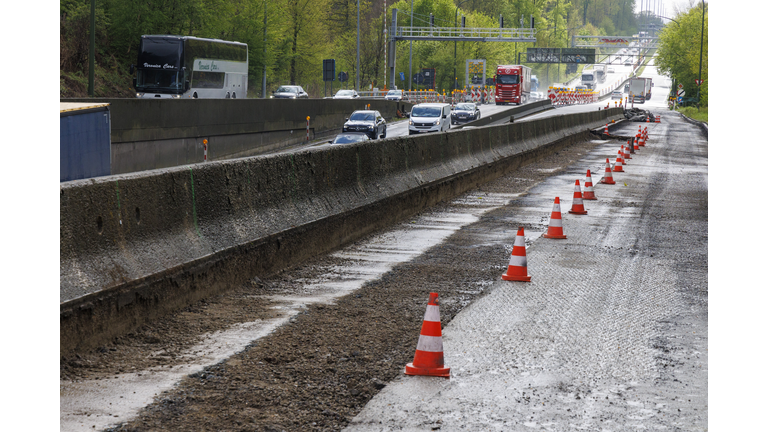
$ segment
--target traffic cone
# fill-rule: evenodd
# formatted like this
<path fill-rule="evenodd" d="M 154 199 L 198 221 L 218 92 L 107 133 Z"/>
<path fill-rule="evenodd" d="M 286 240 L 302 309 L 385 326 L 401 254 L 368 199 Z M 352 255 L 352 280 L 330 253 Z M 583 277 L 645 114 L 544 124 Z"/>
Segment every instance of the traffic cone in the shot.
<path fill-rule="evenodd" d="M 622 146 L 622 150 L 624 158 L 623 157 L 623 162 L 626 166 L 628 158 L 629 159 L 631 159 L 629 153 L 629 149 L 623 145 Z"/>
<path fill-rule="evenodd" d="M 573 198 L 572 209 L 568 212 L 572 214 L 583 215 L 588 214 L 584 207 L 583 202 L 582 195 L 580 187 L 579 180 L 575 180 L 574 196 Z"/>
<path fill-rule="evenodd" d="M 521 225 L 518 230 L 513 247 L 507 272 L 502 275 L 502 280 L 513 281 L 521 281 L 528 282 L 531 280 L 531 276 L 527 274 L 527 261 L 525 247 L 524 229 Z"/>
<path fill-rule="evenodd" d="M 632 139 L 629 139 L 627 143 L 626 150 L 630 153 L 634 153 L 634 150 L 632 144 Z M 631 159 L 631 155 L 630 157 L 625 157 L 625 159 Z"/>
<path fill-rule="evenodd" d="M 584 190 L 582 199 L 593 200 L 597 200 L 594 192 L 593 185 L 591 177 L 591 171 L 587 170 Z"/>
<path fill-rule="evenodd" d="M 413 362 L 409 363 L 405 366 L 405 375 L 412 375 L 435 376 L 450 378 L 450 368 L 444 367 L 444 360 L 440 318 L 438 302 L 438 293 L 431 292 L 424 318 Z"/>
<path fill-rule="evenodd" d="M 638 143 L 639 139 L 639 135 L 638 134 L 635 138 L 633 146 L 634 148 L 634 150 L 639 150 L 639 146 Z"/>
<path fill-rule="evenodd" d="M 616 172 L 623 172 L 623 166 L 622 153 L 619 149 L 618 154 L 616 158 L 613 171 Z"/>
<path fill-rule="evenodd" d="M 606 161 L 605 176 L 601 179 L 600 183 L 609 184 L 615 184 L 615 182 L 613 179 L 609 160 L 607 157 Z"/>
<path fill-rule="evenodd" d="M 604 129 L 604 134 L 607 135 L 609 135 L 608 126 L 607 122 Z"/>
<path fill-rule="evenodd" d="M 541 235 L 545 238 L 560 239 L 564 239 L 568 238 L 564 235 L 563 230 L 560 203 L 559 197 L 556 197 L 554 203 L 549 225 L 548 230 L 545 234 Z"/>

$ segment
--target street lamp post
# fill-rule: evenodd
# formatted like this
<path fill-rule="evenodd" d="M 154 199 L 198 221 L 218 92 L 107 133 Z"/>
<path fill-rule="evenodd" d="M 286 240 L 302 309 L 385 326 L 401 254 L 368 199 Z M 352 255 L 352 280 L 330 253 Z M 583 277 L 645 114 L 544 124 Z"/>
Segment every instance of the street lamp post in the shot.
<path fill-rule="evenodd" d="M 457 46 L 457 41 L 454 41 L 454 75 L 453 90 L 456 90 L 457 78 L 456 68 Z M 457 25 L 457 20 L 458 10 L 461 5 L 470 0 L 463 0 L 457 5 L 455 15 L 454 29 L 456 29 Z"/>

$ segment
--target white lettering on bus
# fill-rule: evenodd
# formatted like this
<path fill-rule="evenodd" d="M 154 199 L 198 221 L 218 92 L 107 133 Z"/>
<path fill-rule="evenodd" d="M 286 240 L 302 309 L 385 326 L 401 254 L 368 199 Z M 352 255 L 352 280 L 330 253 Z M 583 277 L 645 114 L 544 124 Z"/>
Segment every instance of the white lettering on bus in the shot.
<path fill-rule="evenodd" d="M 145 63 L 144 62 L 144 67 L 147 68 L 158 68 L 162 67 L 160 65 L 156 65 Z"/>

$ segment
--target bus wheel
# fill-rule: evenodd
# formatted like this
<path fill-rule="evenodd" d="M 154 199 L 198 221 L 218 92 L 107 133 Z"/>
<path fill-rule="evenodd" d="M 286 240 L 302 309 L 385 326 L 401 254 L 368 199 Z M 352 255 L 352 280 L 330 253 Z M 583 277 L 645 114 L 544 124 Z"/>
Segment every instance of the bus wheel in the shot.
<path fill-rule="evenodd" d="M 230 98 L 230 94 L 231 93 L 227 92 L 225 98 L 228 98 L 226 99 Z"/>
<path fill-rule="evenodd" d="M 197 99 L 198 97 L 198 95 L 195 91 L 193 94 L 193 98 Z"/>
<path fill-rule="evenodd" d="M 236 93 L 233 93 L 232 96 L 233 99 L 236 98 Z"/>

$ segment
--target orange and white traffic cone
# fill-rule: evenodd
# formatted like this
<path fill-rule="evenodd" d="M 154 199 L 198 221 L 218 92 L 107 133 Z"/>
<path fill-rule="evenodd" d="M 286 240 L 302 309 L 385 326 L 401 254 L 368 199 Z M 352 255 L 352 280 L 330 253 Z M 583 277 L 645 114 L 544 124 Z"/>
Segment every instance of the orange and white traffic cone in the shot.
<path fill-rule="evenodd" d="M 604 134 L 607 135 L 609 135 L 608 126 L 607 122 L 604 129 Z"/>
<path fill-rule="evenodd" d="M 600 183 L 607 184 L 615 184 L 615 181 L 613 180 L 611 168 L 610 163 L 608 157 L 606 160 L 605 176 L 601 179 Z"/>
<path fill-rule="evenodd" d="M 592 181 L 591 176 L 591 171 L 587 170 L 585 183 L 583 195 L 582 199 L 593 200 L 597 200 L 595 195 Z"/>
<path fill-rule="evenodd" d="M 634 154 L 633 139 L 629 139 L 627 143 L 627 148 L 631 154 Z M 628 158 L 631 159 L 631 158 L 632 157 Z"/>
<path fill-rule="evenodd" d="M 619 150 L 615 162 L 613 170 L 615 172 L 623 172 L 623 167 L 622 152 L 623 151 Z"/>
<path fill-rule="evenodd" d="M 531 280 L 531 276 L 527 274 L 527 262 L 525 246 L 524 228 L 521 225 L 518 230 L 513 247 L 507 272 L 502 275 L 502 280 L 513 281 L 521 281 L 528 282 Z"/>
<path fill-rule="evenodd" d="M 588 214 L 584 207 L 583 202 L 581 190 L 579 180 L 575 180 L 574 196 L 573 198 L 572 209 L 568 212 L 572 214 L 583 215 Z"/>
<path fill-rule="evenodd" d="M 559 197 L 556 197 L 554 203 L 549 225 L 548 230 L 545 234 L 541 235 L 545 238 L 558 239 L 564 239 L 568 238 L 564 235 L 563 230 L 560 202 Z"/>
<path fill-rule="evenodd" d="M 440 318 L 438 302 L 438 293 L 431 292 L 424 318 L 413 362 L 405 365 L 405 375 L 416 375 L 446 377 L 450 377 L 450 368 L 444 367 L 444 360 L 442 339 Z"/>
<path fill-rule="evenodd" d="M 624 158 L 624 164 L 627 164 L 626 160 L 631 159 L 630 155 L 629 148 L 628 146 L 622 146 Z"/>
<path fill-rule="evenodd" d="M 633 145 L 634 149 L 635 150 L 639 150 L 639 143 L 638 145 L 639 138 L 639 134 L 635 137 Z"/>

